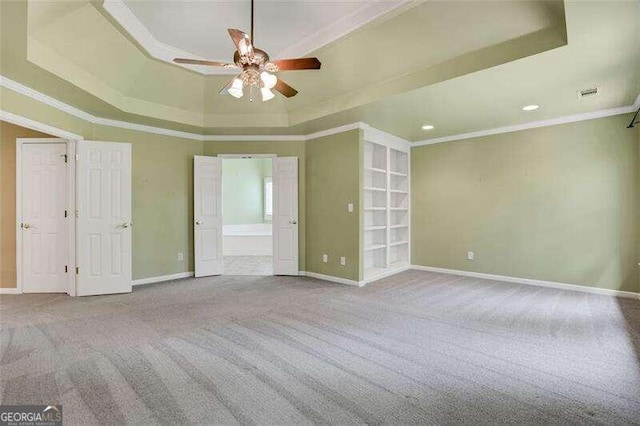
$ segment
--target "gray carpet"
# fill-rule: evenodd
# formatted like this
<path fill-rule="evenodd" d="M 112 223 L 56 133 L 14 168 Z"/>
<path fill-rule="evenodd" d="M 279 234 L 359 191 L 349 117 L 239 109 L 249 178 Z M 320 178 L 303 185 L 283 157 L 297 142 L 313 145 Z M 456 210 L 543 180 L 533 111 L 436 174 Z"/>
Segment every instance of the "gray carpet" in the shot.
<path fill-rule="evenodd" d="M 223 277 L 184 280 L 138 287 L 129 295 L 75 298 L 59 295 L 1 296 L 0 401 L 4 404 L 62 404 L 66 424 L 186 423 L 301 424 L 321 423 L 350 424 L 464 423 L 469 424 L 627 424 L 640 422 L 640 301 L 414 271 L 409 271 L 359 289 L 306 278 L 280 277 Z"/>

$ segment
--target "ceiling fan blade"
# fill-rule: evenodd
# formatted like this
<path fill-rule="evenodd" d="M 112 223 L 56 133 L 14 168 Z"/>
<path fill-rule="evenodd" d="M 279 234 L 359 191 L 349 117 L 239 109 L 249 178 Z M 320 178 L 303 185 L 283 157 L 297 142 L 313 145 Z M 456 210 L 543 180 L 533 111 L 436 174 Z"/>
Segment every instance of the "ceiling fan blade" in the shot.
<path fill-rule="evenodd" d="M 278 67 L 279 71 L 294 70 L 321 69 L 321 63 L 315 56 L 310 58 L 286 59 L 272 61 Z"/>
<path fill-rule="evenodd" d="M 239 30 L 235 29 L 227 29 L 233 41 L 237 51 L 242 55 L 253 52 L 253 48 L 251 38 L 245 33 Z"/>
<path fill-rule="evenodd" d="M 181 58 L 176 58 L 173 60 L 175 63 L 186 64 L 201 65 L 219 67 L 232 68 L 236 68 L 236 65 L 229 63 L 220 62 L 214 61 L 201 60 Z"/>
<path fill-rule="evenodd" d="M 278 79 L 276 84 L 274 87 L 275 90 L 279 92 L 283 95 L 288 98 L 295 96 L 298 92 L 298 91 L 289 85 L 279 78 Z"/>

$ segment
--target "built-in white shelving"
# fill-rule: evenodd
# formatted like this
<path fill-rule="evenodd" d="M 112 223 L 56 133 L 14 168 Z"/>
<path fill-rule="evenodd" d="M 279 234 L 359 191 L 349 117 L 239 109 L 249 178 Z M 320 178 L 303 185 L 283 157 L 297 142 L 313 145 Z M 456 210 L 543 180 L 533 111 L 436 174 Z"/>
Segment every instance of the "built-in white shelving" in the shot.
<path fill-rule="evenodd" d="M 363 253 L 364 259 L 364 277 L 365 281 L 384 276 L 396 269 L 408 266 L 410 262 L 410 184 L 409 180 L 410 170 L 410 149 L 409 144 L 390 135 L 377 132 L 374 138 L 368 138 L 365 130 L 363 181 L 363 209 L 364 221 L 363 225 L 364 235 Z"/>

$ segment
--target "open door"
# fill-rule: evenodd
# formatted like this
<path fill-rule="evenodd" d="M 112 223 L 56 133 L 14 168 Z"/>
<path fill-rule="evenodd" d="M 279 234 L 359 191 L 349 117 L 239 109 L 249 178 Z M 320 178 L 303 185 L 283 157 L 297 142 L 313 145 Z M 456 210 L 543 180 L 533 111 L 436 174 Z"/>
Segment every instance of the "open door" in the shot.
<path fill-rule="evenodd" d="M 77 295 L 82 296 L 131 292 L 132 267 L 131 202 L 131 145 L 126 143 L 79 141 L 77 147 L 76 221 L 77 225 Z"/>
<path fill-rule="evenodd" d="M 299 275 L 298 253 L 298 157 L 276 157 L 273 161 L 273 182 L 274 200 L 272 225 L 273 229 L 273 269 L 274 275 Z"/>
<path fill-rule="evenodd" d="M 216 157 L 200 156 L 194 156 L 194 234 L 195 276 L 199 277 L 215 275 L 223 274 L 222 237 L 222 188 L 221 159 Z"/>

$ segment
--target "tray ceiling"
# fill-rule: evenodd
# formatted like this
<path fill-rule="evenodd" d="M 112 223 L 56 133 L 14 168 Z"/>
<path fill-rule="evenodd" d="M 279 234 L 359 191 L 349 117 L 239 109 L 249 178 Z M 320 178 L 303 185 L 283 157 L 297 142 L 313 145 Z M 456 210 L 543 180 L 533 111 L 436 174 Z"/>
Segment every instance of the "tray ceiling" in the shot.
<path fill-rule="evenodd" d="M 151 56 L 169 63 L 177 56 L 222 61 L 231 61 L 234 49 L 227 32 L 227 28 L 236 28 L 250 33 L 250 0 L 222 1 L 218 0 L 186 1 L 104 0 L 103 7 Z M 274 58 L 287 58 L 304 56 L 315 50 L 408 3 L 408 0 L 390 0 L 378 1 L 344 0 L 286 1 L 256 0 L 255 5 L 255 45 L 267 51 Z M 234 70 L 188 65 L 179 65 L 203 74 L 231 74 Z"/>

